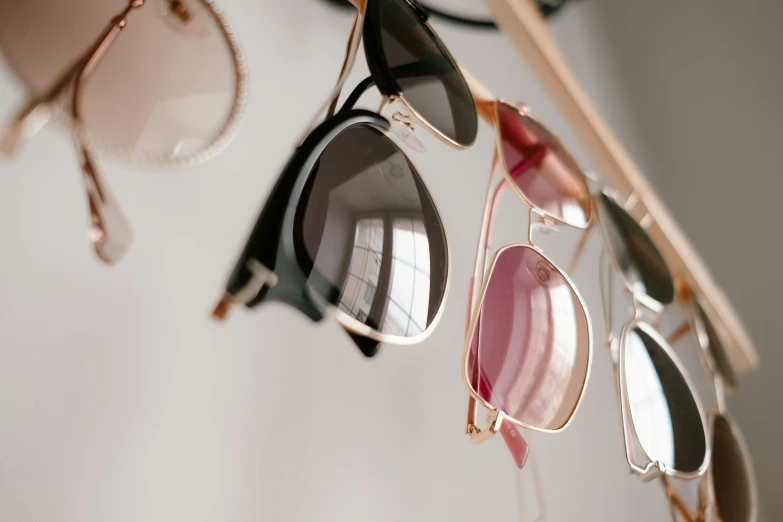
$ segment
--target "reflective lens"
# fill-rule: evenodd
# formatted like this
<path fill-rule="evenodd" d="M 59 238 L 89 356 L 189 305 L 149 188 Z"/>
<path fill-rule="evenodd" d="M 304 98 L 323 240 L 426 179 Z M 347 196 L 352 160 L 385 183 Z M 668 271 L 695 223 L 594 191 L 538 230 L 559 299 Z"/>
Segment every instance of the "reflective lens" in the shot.
<path fill-rule="evenodd" d="M 383 334 L 413 338 L 423 333 L 435 318 L 444 298 L 448 273 L 448 255 L 444 229 L 434 203 L 415 169 L 396 145 L 379 130 L 368 126 L 353 126 L 343 131 L 328 144 L 310 177 L 298 209 L 299 230 L 294 236 L 304 238 L 299 253 L 307 268 L 312 267 L 308 281 L 326 298 L 344 312 Z"/>
<path fill-rule="evenodd" d="M 674 298 L 673 282 L 665 261 L 649 236 L 633 217 L 611 198 L 602 193 L 598 197 L 599 214 L 604 234 L 611 254 L 622 272 L 624 280 L 635 293 L 646 295 L 664 305 L 671 303 Z"/>
<path fill-rule="evenodd" d="M 478 125 L 476 110 L 471 93 L 457 66 L 440 40 L 427 26 L 419 14 L 405 0 L 378 0 L 382 2 L 381 13 L 382 49 L 392 75 L 397 82 L 407 103 L 427 122 L 450 139 L 465 147 L 472 144 L 476 137 Z"/>
<path fill-rule="evenodd" d="M 705 331 L 709 345 L 708 349 L 717 367 L 717 370 L 726 383 L 732 386 L 736 386 L 736 377 L 732 366 L 725 348 L 719 337 L 716 329 L 714 325 L 699 303 L 697 301 L 696 306 L 698 316 L 704 326 Z"/>
<path fill-rule="evenodd" d="M 591 207 L 591 199 L 584 175 L 575 161 L 553 134 L 534 119 L 522 113 L 518 108 L 499 101 L 497 108 L 503 162 L 507 172 L 530 203 L 557 219 L 576 227 L 586 227 L 590 219 Z"/>
<path fill-rule="evenodd" d="M 720 415 L 715 415 L 713 427 L 713 448 L 711 472 L 712 476 L 713 491 L 717 507 L 718 514 L 721 522 L 747 522 L 751 521 L 752 501 L 752 492 L 748 468 L 741 448 L 728 419 Z"/>
<path fill-rule="evenodd" d="M 625 357 L 624 368 L 627 394 L 634 427 L 642 447 L 652 461 L 661 461 L 667 468 L 682 472 L 697 472 L 704 462 L 706 451 L 706 438 L 698 404 L 684 376 L 663 347 L 646 330 L 636 327 L 629 333 L 624 348 Z"/>
<path fill-rule="evenodd" d="M 576 408 L 586 382 L 590 356 L 590 336 L 587 316 L 574 290 L 562 274 L 543 256 L 530 247 L 512 246 L 499 252 L 489 278 L 471 343 L 468 364 L 468 373 L 474 389 L 485 401 L 520 422 L 539 429 L 556 430 L 566 425 Z"/>
<path fill-rule="evenodd" d="M 226 128 L 236 102 L 238 66 L 226 33 L 206 0 L 149 0 L 129 13 L 126 26 L 117 36 L 86 81 L 81 91 L 80 103 L 83 122 L 88 130 L 108 144 L 127 150 L 142 161 L 151 157 L 173 162 L 193 156 L 212 144 Z M 51 0 L 3 0 L 0 4 L 0 49 L 9 63 L 35 96 L 50 90 L 62 75 L 91 49 L 112 21 L 128 4 L 128 0 L 70 0 L 66 2 Z"/>

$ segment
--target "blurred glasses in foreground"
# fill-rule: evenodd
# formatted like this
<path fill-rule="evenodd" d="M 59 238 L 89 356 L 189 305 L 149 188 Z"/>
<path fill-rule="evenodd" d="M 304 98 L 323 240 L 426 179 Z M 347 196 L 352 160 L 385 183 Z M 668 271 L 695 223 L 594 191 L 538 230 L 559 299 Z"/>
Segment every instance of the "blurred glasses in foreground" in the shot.
<path fill-rule="evenodd" d="M 533 231 L 538 226 L 564 225 L 580 229 L 585 228 L 592 217 L 591 199 L 584 174 L 556 137 L 530 115 L 526 107 L 495 100 L 475 87 L 474 94 L 479 111 L 496 126 L 497 142 L 484 212 L 469 302 L 469 316 L 463 364 L 463 378 L 469 393 L 466 431 L 472 443 L 481 443 L 500 431 L 519 469 L 526 465 L 528 447 L 517 427 L 550 433 L 562 431 L 568 426 L 580 403 L 587 383 L 592 357 L 591 323 L 581 296 L 568 276 L 543 254 L 533 241 Z M 503 190 L 508 185 L 529 206 L 528 243 L 509 245 L 498 250 L 485 270 L 496 208 Z M 488 410 L 487 427 L 479 429 L 477 422 L 477 404 Z M 502 178 L 493 190 L 495 172 L 500 167 Z"/>
<path fill-rule="evenodd" d="M 414 345 L 430 336 L 441 316 L 449 279 L 449 258 L 445 232 L 434 201 L 412 163 L 391 138 L 391 133 L 415 150 L 425 149 L 414 133 L 418 122 L 447 144 L 460 150 L 473 144 L 479 124 L 470 91 L 453 58 L 427 23 L 425 14 L 408 0 L 367 0 L 357 13 L 338 83 L 317 118 L 326 110 L 326 119 L 303 139 L 271 192 L 212 316 L 222 320 L 234 303 L 252 308 L 263 302 L 279 301 L 293 306 L 316 322 L 322 319 L 328 307 L 365 356 L 375 356 L 381 342 L 399 345 Z M 371 76 L 358 85 L 335 114 L 341 90 L 352 68 L 362 37 Z M 377 85 L 383 97 L 380 110 L 396 101 L 401 106 L 388 121 L 381 114 L 352 108 L 371 85 Z"/>
<path fill-rule="evenodd" d="M 695 513 L 690 513 L 672 486 L 667 483 L 667 492 L 675 510 L 686 522 L 713 520 L 721 522 L 755 522 L 758 516 L 757 511 L 758 496 L 750 453 L 739 428 L 727 411 L 725 389 L 733 389 L 737 384 L 735 374 L 722 339 L 729 338 L 721 332 L 722 324 L 712 319 L 715 315 L 708 302 L 682 283 L 678 289 L 678 296 L 688 315 L 688 320 L 670 335 L 669 342 L 673 345 L 691 331 L 697 344 L 701 361 L 712 381 L 714 393 L 714 404 L 709 413 L 709 421 L 712 444 L 712 458 L 710 466 L 700 484 L 700 504 Z M 714 518 L 706 518 L 711 512 Z"/>
<path fill-rule="evenodd" d="M 127 162 L 147 166 L 183 167 L 211 159 L 231 141 L 242 111 L 245 87 L 245 75 L 238 46 L 221 13 L 211 0 L 70 0 L 66 2 L 50 0 L 4 0 L 0 4 L 0 52 L 30 93 L 30 101 L 21 109 L 0 138 L 0 154 L 13 154 L 22 140 L 33 136 L 53 117 L 71 132 L 82 169 L 90 215 L 89 238 L 99 258 L 108 264 L 118 262 L 132 243 L 131 228 L 94 161 L 91 150 L 95 149 Z"/>

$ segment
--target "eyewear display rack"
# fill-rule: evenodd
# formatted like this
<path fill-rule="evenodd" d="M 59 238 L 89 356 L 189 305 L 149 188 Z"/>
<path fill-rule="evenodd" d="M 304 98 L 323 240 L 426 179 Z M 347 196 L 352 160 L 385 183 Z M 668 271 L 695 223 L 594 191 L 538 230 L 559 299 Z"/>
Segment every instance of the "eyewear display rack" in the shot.
<path fill-rule="evenodd" d="M 759 358 L 752 341 L 735 310 L 684 233 L 637 166 L 601 117 L 574 76 L 559 50 L 533 0 L 484 0 L 494 20 L 526 61 L 579 138 L 607 182 L 624 197 L 637 197 L 650 224 L 647 230 L 664 257 L 676 281 L 701 294 L 710 302 L 730 342 L 726 346 L 732 363 L 738 373 L 745 373 L 757 367 Z M 350 0 L 354 6 L 361 7 L 367 0 Z"/>

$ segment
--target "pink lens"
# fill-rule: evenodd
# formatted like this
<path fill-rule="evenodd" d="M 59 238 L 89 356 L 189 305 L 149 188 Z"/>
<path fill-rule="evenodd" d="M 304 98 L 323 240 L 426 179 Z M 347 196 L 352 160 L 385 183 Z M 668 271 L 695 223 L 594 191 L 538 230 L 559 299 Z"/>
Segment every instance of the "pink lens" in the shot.
<path fill-rule="evenodd" d="M 575 161 L 553 134 L 534 119 L 522 113 L 519 109 L 499 101 L 498 106 L 499 129 L 502 148 L 502 157 L 506 170 L 529 202 L 553 217 L 573 226 L 584 227 L 590 219 L 591 201 L 584 174 Z"/>
<path fill-rule="evenodd" d="M 534 249 L 524 246 L 513 246 L 499 252 L 490 276 L 480 309 L 478 322 L 473 332 L 468 362 L 468 372 L 474 391 L 490 405 L 523 424 L 539 429 L 558 430 L 567 424 L 578 404 L 586 381 L 590 357 L 590 335 L 587 317 L 582 304 L 572 287 L 559 270 Z"/>

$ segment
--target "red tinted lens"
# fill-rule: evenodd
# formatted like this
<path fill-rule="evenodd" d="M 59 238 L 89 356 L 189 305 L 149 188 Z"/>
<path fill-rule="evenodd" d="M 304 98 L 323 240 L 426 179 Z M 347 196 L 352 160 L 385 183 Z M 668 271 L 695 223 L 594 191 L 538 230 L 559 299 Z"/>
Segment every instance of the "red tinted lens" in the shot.
<path fill-rule="evenodd" d="M 506 170 L 530 203 L 554 217 L 574 226 L 585 227 L 590 219 L 591 201 L 585 178 L 579 166 L 554 135 L 534 119 L 524 114 L 519 109 L 502 102 L 498 102 L 498 117 L 503 159 Z"/>
<path fill-rule="evenodd" d="M 570 284 L 552 264 L 532 248 L 515 245 L 500 252 L 493 267 L 481 305 L 479 319 L 472 336 L 468 367 L 474 389 L 486 402 L 524 424 L 542 429 L 554 430 L 562 428 L 570 419 L 579 401 L 586 381 L 590 357 L 590 338 L 588 320 L 582 304 Z"/>

